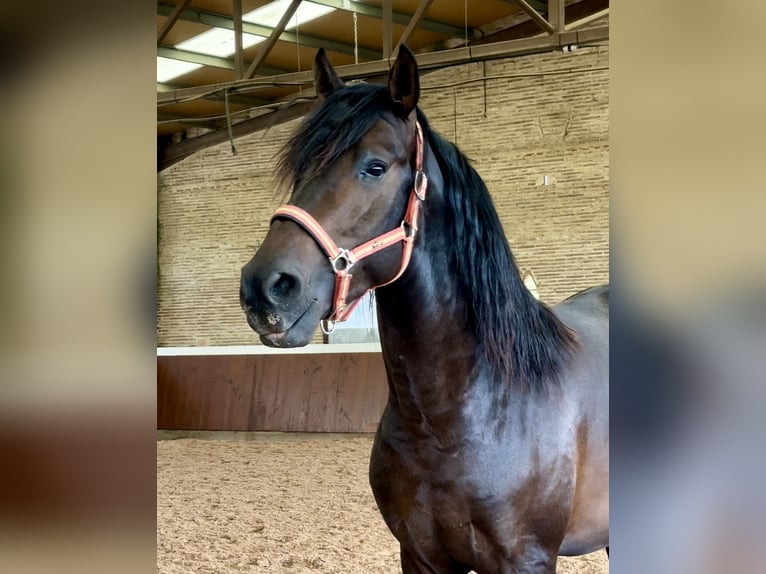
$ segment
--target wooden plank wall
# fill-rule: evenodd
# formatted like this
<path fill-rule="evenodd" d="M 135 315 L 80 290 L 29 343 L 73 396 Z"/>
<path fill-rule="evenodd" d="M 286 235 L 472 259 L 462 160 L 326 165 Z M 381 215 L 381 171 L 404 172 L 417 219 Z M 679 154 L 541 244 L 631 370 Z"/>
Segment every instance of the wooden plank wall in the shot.
<path fill-rule="evenodd" d="M 165 430 L 236 430 L 259 431 L 354 432 L 375 432 L 389 392 L 381 353 L 348 353 L 341 354 L 199 356 L 159 356 L 157 367 L 157 428 Z"/>

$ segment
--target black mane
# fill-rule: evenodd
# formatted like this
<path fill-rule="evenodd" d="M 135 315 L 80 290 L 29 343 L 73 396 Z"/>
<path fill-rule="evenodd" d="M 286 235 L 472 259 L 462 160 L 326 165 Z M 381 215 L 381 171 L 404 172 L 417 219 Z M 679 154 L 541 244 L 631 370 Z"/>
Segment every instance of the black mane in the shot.
<path fill-rule="evenodd" d="M 388 92 L 383 86 L 371 84 L 358 84 L 346 87 L 332 94 L 306 118 L 282 148 L 277 167 L 277 174 L 282 184 L 293 184 L 298 181 L 308 181 L 337 160 L 349 149 L 356 145 L 390 107 Z"/>
<path fill-rule="evenodd" d="M 448 234 L 453 237 L 451 259 L 462 294 L 468 303 L 468 323 L 474 327 L 474 334 L 488 361 L 495 369 L 500 378 L 525 384 L 529 390 L 543 390 L 547 382 L 555 380 L 571 350 L 576 343 L 574 333 L 559 320 L 547 306 L 537 301 L 524 285 L 490 195 L 482 179 L 456 145 L 447 141 L 429 127 L 426 117 L 418 109 L 418 118 L 429 146 L 438 161 L 444 180 Z"/>
<path fill-rule="evenodd" d="M 543 304 L 536 301 L 523 283 L 507 242 L 503 228 L 484 182 L 459 149 L 431 129 L 423 113 L 418 108 L 417 113 L 428 146 L 437 158 L 445 183 L 444 191 L 447 234 L 452 237 L 450 258 L 459 290 L 467 303 L 469 325 L 480 349 L 500 380 L 521 384 L 531 391 L 545 391 L 548 383 L 555 381 L 576 341 L 573 333 Z M 284 147 L 278 165 L 278 174 L 284 183 L 309 180 L 342 156 L 347 150 L 355 146 L 391 106 L 387 88 L 381 85 L 359 84 L 344 88 L 330 95 L 316 111 L 304 121 Z"/>

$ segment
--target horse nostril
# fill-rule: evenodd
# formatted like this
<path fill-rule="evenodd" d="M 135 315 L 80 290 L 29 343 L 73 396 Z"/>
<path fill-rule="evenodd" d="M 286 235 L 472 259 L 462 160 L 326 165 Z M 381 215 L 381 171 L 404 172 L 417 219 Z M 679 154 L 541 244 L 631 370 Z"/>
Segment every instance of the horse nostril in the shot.
<path fill-rule="evenodd" d="M 272 303 L 283 302 L 294 297 L 299 288 L 299 281 L 297 277 L 286 273 L 277 272 L 272 275 L 267 282 L 264 289 L 266 296 Z"/>
<path fill-rule="evenodd" d="M 271 288 L 272 294 L 280 298 L 286 297 L 295 287 L 297 283 L 295 278 L 286 274 L 280 274 L 278 279 Z"/>

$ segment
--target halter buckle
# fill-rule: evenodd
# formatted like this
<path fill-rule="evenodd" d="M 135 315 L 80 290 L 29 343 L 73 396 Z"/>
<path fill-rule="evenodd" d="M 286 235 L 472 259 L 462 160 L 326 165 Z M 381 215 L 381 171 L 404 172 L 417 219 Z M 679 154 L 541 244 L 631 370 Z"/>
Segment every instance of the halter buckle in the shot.
<path fill-rule="evenodd" d="M 417 170 L 414 175 L 413 188 L 414 191 L 419 200 L 424 201 L 428 182 L 428 179 L 425 173 L 421 170 Z"/>
<path fill-rule="evenodd" d="M 353 267 L 356 262 L 356 257 L 352 250 L 340 249 L 339 253 L 334 258 L 330 258 L 330 262 L 332 266 L 333 270 L 336 274 L 340 273 L 347 272 Z"/>

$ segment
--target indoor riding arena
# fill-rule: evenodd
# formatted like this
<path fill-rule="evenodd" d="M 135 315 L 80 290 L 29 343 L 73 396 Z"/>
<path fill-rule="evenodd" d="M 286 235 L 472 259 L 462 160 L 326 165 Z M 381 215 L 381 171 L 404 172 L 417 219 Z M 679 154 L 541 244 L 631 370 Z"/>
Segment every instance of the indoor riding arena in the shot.
<path fill-rule="evenodd" d="M 525 286 L 538 299 L 553 306 L 576 292 L 609 282 L 609 17 L 607 1 L 391 0 L 161 0 L 157 6 L 158 53 L 157 486 L 157 571 L 162 574 L 307 573 L 401 573 L 399 544 L 385 524 L 372 493 L 368 472 L 373 439 L 390 394 L 373 303 L 363 300 L 349 320 L 327 335 L 318 328 L 308 346 L 278 349 L 263 344 L 246 319 L 240 300 L 240 273 L 266 237 L 272 213 L 286 201 L 288 190 L 279 186 L 275 170 L 283 145 L 317 103 L 312 64 L 321 46 L 342 81 L 385 84 L 400 43 L 414 52 L 420 74 L 419 108 L 428 118 L 431 128 L 459 147 L 487 185 Z M 580 556 L 559 558 L 557 572 L 601 574 L 610 570 L 604 549 Z"/>

